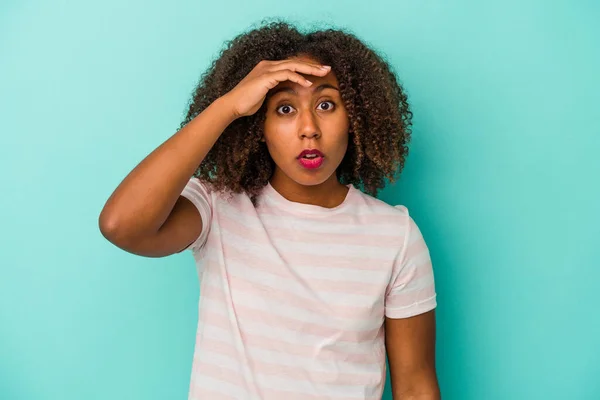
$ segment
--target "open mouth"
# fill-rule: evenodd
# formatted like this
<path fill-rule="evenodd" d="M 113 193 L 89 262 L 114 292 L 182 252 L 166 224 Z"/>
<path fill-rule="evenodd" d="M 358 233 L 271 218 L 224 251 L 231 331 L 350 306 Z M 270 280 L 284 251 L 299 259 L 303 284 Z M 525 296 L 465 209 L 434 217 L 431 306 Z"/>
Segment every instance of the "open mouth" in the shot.
<path fill-rule="evenodd" d="M 307 149 L 300 153 L 298 157 L 299 162 L 302 167 L 309 169 L 314 169 L 318 168 L 322 165 L 324 157 L 323 153 L 318 150 L 314 149 Z"/>
<path fill-rule="evenodd" d="M 321 156 L 317 155 L 318 154 L 307 154 L 303 156 L 303 158 L 308 159 L 313 159 Z"/>
<path fill-rule="evenodd" d="M 313 159 L 320 157 L 324 157 L 324 154 L 320 151 L 316 149 L 305 149 L 299 154 L 298 158 Z"/>

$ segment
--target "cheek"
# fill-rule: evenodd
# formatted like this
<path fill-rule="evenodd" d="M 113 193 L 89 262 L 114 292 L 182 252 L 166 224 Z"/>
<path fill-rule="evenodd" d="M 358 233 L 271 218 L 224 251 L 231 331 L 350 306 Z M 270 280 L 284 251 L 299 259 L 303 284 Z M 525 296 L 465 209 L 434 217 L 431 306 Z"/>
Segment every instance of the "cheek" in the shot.
<path fill-rule="evenodd" d="M 267 128 L 264 135 L 266 144 L 270 154 L 272 158 L 276 160 L 290 151 L 290 138 L 286 135 L 285 131 L 277 127 L 272 127 L 272 129 Z"/>
<path fill-rule="evenodd" d="M 341 153 L 340 156 L 342 160 L 347 151 L 348 147 L 348 140 L 347 135 L 344 139 L 342 146 L 341 144 L 341 149 L 342 149 L 340 153 Z"/>
<path fill-rule="evenodd" d="M 344 132 L 339 135 L 337 140 L 337 144 L 343 153 L 345 153 L 347 149 L 349 141 L 349 136 L 347 132 Z"/>
<path fill-rule="evenodd" d="M 266 121 L 264 127 L 264 136 L 268 146 L 272 150 L 276 150 L 276 149 L 280 152 L 285 151 L 285 148 L 288 147 L 291 142 L 295 136 L 295 127 L 291 124 L 279 123 L 270 122 Z"/>

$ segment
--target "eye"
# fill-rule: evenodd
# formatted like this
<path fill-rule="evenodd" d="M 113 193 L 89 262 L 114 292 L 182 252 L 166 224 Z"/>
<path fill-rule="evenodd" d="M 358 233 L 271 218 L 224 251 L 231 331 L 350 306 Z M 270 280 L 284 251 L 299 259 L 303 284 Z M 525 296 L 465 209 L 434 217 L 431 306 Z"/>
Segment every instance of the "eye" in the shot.
<path fill-rule="evenodd" d="M 289 111 L 289 109 L 293 109 L 294 108 L 290 105 L 288 104 L 284 104 L 278 107 L 277 107 L 276 111 L 280 114 L 285 114 L 283 115 L 290 113 L 288 112 L 280 112 L 277 110 L 284 109 Z"/>
<path fill-rule="evenodd" d="M 324 111 L 328 111 L 333 108 L 335 107 L 335 103 L 331 101 L 324 101 L 319 104 L 319 105 L 327 103 L 329 103 L 332 105 L 324 109 Z"/>
<path fill-rule="evenodd" d="M 276 108 L 276 112 L 283 115 L 289 114 L 294 109 L 291 105 L 287 104 L 284 104 Z M 321 110 L 325 111 L 329 111 L 335 107 L 335 103 L 332 101 L 324 101 L 318 104 L 320 105 L 328 103 L 332 105 L 325 107 L 327 108 L 321 108 Z M 283 110 L 281 111 L 278 110 Z"/>

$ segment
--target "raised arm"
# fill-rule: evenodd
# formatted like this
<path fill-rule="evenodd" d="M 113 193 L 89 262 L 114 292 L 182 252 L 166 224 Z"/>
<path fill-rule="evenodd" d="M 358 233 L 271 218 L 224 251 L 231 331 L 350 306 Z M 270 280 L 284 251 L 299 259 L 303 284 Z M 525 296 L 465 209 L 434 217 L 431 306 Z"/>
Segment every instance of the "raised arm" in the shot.
<path fill-rule="evenodd" d="M 159 257 L 169 255 L 180 251 L 195 240 L 201 234 L 202 224 L 199 212 L 189 200 L 180 195 L 188 181 L 226 127 L 235 119 L 234 111 L 227 100 L 221 96 L 201 113 L 142 160 L 123 180 L 108 199 L 99 217 L 99 227 L 105 238 L 117 246 L 131 253 L 151 257 Z"/>
<path fill-rule="evenodd" d="M 322 69 L 317 65 L 297 60 L 262 60 L 232 90 L 215 101 L 179 131 L 158 147 L 136 166 L 119 185 L 107 201 L 99 217 L 100 230 L 107 239 L 118 247 L 135 254 L 151 257 L 161 257 L 181 251 L 198 238 L 203 228 L 200 213 L 190 201 L 181 194 L 188 181 L 227 126 L 237 118 L 252 115 L 260 109 L 269 91 L 283 81 L 289 80 L 308 86 L 312 85 L 300 74 L 325 75 L 330 69 Z"/>

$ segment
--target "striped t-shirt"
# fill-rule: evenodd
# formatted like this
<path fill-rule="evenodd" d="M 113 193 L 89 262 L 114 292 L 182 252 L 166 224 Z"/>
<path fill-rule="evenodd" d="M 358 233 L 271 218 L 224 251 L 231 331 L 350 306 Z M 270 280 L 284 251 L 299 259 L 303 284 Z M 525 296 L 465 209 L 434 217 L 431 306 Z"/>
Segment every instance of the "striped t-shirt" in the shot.
<path fill-rule="evenodd" d="M 436 296 L 430 255 L 421 233 L 405 206 L 393 206 L 366 194 L 351 185 L 344 201 L 334 209 L 288 201 L 269 184 L 262 189 L 256 209 L 246 194 L 229 195 L 211 191 L 193 176 L 181 193 L 199 209 L 204 227 L 200 236 L 188 247 L 193 252 L 200 281 L 199 315 L 189 394 L 189 400 L 249 399 L 272 400 L 343 399 L 348 400 L 381 399 L 386 376 L 386 357 L 383 318 L 407 318 L 436 308 Z"/>

